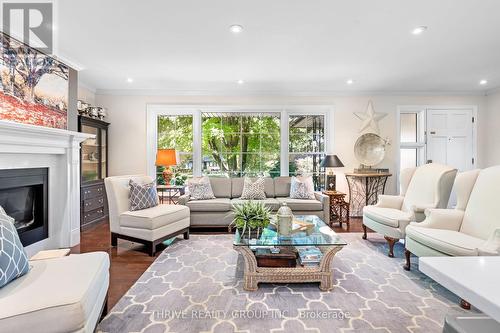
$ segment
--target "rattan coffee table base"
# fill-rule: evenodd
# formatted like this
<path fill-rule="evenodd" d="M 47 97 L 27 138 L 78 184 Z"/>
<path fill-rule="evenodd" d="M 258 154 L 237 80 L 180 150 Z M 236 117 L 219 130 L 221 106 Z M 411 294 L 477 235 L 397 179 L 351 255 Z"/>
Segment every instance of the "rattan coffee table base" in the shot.
<path fill-rule="evenodd" d="M 245 264 L 244 275 L 244 290 L 251 291 L 256 291 L 258 288 L 258 283 L 301 283 L 320 282 L 319 288 L 323 291 L 330 291 L 333 287 L 333 276 L 331 268 L 332 261 L 336 253 L 343 248 L 340 246 L 325 246 L 319 247 L 323 253 L 323 257 L 320 262 L 319 266 L 313 267 L 285 267 L 281 268 L 267 267 L 258 267 L 256 258 L 252 250 L 246 246 L 233 246 L 235 250 L 241 253 L 244 259 Z"/>

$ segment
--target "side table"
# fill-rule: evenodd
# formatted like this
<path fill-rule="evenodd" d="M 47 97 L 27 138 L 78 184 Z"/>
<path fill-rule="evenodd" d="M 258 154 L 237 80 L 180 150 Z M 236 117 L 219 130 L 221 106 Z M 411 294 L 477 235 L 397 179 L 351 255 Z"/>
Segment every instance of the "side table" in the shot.
<path fill-rule="evenodd" d="M 347 225 L 348 229 L 350 225 L 349 216 L 349 203 L 345 201 L 346 194 L 341 192 L 335 191 L 323 191 L 323 194 L 329 196 L 330 200 L 330 227 L 333 222 L 338 222 L 341 228 L 344 221 Z"/>
<path fill-rule="evenodd" d="M 168 204 L 177 204 L 178 202 L 177 198 L 185 193 L 185 188 L 184 186 L 174 185 L 157 185 L 157 191 L 162 194 L 160 196 L 159 194 L 160 202 L 163 204 L 165 200 L 165 196 L 168 200 Z"/>
<path fill-rule="evenodd" d="M 381 173 L 374 172 L 372 173 L 345 173 L 349 189 L 349 197 L 351 216 L 356 217 L 362 216 L 364 206 L 371 205 L 378 203 L 378 194 L 384 194 L 387 180 L 393 174 L 387 173 Z"/>

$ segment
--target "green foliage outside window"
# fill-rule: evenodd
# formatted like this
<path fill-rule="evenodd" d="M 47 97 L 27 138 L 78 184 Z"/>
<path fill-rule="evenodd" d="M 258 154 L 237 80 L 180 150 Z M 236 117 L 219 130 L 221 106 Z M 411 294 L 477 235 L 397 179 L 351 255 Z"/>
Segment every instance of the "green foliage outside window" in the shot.
<path fill-rule="evenodd" d="M 280 120 L 279 115 L 234 113 L 202 113 L 202 127 L 203 173 L 211 175 L 232 176 L 240 176 L 247 175 L 251 176 L 262 175 L 279 176 L 280 142 Z"/>

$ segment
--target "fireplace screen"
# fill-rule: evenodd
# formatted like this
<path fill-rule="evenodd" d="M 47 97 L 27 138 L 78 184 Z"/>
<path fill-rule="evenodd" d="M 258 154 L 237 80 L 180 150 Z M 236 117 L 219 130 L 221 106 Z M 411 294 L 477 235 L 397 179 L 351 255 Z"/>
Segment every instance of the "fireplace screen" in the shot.
<path fill-rule="evenodd" d="M 41 185 L 36 185 L 34 186 L 28 186 L 9 189 L 0 190 L 0 204 L 9 216 L 15 219 L 15 226 L 19 233 L 26 231 L 32 227 L 36 227 L 35 222 L 35 211 L 37 194 L 40 195 Z"/>
<path fill-rule="evenodd" d="M 48 180 L 48 170 L 45 168 L 37 168 L 35 169 L 22 169 L 0 170 L 0 205 L 15 221 L 14 223 L 24 247 L 48 237 Z"/>

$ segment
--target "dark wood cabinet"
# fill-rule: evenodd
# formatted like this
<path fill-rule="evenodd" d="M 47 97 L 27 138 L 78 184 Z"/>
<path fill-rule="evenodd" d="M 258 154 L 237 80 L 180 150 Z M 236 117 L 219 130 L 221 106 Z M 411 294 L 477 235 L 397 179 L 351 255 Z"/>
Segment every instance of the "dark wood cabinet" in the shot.
<path fill-rule="evenodd" d="M 100 120 L 79 116 L 78 119 L 78 130 L 81 132 L 94 134 L 95 138 L 85 140 L 81 145 L 80 162 L 81 177 L 80 210 L 80 225 L 82 230 L 95 223 L 102 221 L 108 217 L 108 207 L 104 184 L 104 179 L 108 174 L 108 131 L 109 123 Z"/>

